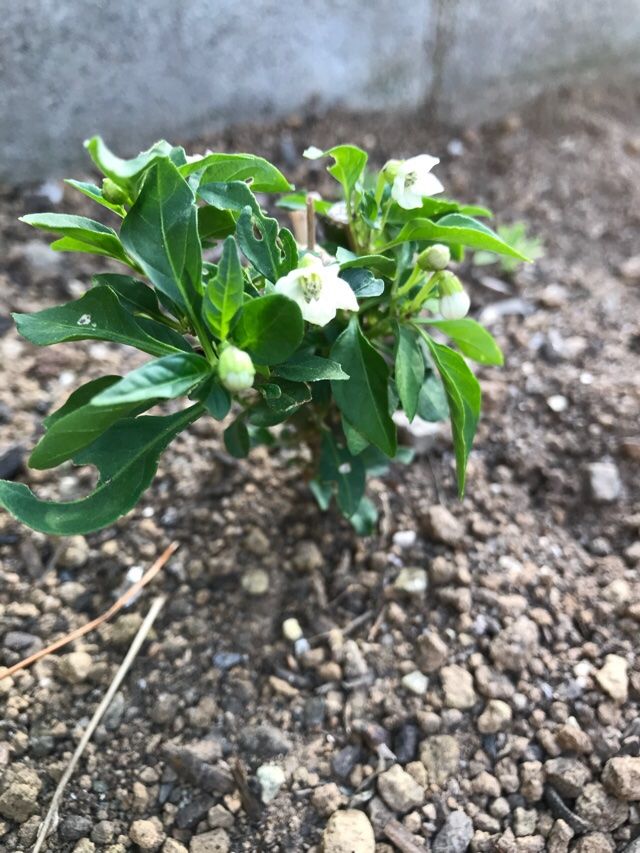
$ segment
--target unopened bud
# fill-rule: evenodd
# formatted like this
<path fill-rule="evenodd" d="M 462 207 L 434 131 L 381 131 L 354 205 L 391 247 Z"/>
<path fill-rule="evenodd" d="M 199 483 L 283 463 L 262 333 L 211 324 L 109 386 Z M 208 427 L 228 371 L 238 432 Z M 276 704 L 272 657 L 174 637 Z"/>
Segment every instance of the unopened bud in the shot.
<path fill-rule="evenodd" d="M 382 170 L 383 175 L 387 182 L 392 183 L 394 180 L 403 161 L 393 159 L 386 162 Z"/>
<path fill-rule="evenodd" d="M 457 276 L 449 271 L 444 271 L 439 274 L 438 286 L 440 298 L 439 301 L 439 312 L 445 320 L 455 320 L 464 318 L 468 312 L 470 307 L 470 299 L 468 295 L 465 291 Z"/>
<path fill-rule="evenodd" d="M 218 364 L 218 374 L 223 387 L 232 392 L 238 392 L 252 387 L 254 382 L 255 370 L 251 357 L 247 352 L 233 346 L 229 346 L 221 352 Z"/>
<path fill-rule="evenodd" d="M 428 247 L 421 252 L 417 259 L 417 264 L 419 268 L 425 271 L 437 271 L 444 270 L 448 265 L 451 259 L 451 255 L 449 247 L 443 244 L 435 244 Z"/>
<path fill-rule="evenodd" d="M 116 183 L 108 177 L 103 179 L 102 186 L 102 196 L 110 203 L 119 205 L 123 204 L 129 200 L 126 192 Z"/>

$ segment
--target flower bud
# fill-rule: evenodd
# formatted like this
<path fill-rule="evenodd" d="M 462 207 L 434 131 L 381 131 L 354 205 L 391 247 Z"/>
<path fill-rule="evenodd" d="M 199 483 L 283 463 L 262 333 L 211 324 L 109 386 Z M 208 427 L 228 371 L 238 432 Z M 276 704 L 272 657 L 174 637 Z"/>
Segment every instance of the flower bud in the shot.
<path fill-rule="evenodd" d="M 464 290 L 457 276 L 448 271 L 442 271 L 439 275 L 439 279 L 438 283 L 440 296 L 439 303 L 439 312 L 445 320 L 455 320 L 464 318 L 469 311 L 470 303 L 470 299 L 468 295 Z"/>
<path fill-rule="evenodd" d="M 119 205 L 123 204 L 129 200 L 125 191 L 109 177 L 103 179 L 102 186 L 102 196 L 110 203 Z"/>
<path fill-rule="evenodd" d="M 223 387 L 232 392 L 238 392 L 252 387 L 255 374 L 255 369 L 250 355 L 246 352 L 233 346 L 228 346 L 221 352 L 218 364 L 218 374 Z"/>
<path fill-rule="evenodd" d="M 402 164 L 402 161 L 393 159 L 391 159 L 383 166 L 382 173 L 387 182 L 392 183 L 397 175 L 399 169 Z"/>
<path fill-rule="evenodd" d="M 428 247 L 421 252 L 417 259 L 417 264 L 419 268 L 425 271 L 437 271 L 444 270 L 449 264 L 451 257 L 449 247 L 443 244 L 435 244 Z"/>

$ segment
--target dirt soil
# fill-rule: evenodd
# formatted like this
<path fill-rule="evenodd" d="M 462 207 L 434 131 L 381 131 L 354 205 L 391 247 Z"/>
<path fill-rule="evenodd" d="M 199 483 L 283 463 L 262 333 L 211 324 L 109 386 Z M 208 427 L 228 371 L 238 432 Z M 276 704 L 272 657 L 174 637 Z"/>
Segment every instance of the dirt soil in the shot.
<path fill-rule="evenodd" d="M 31 850 L 57 781 L 156 593 L 167 594 L 167 604 L 67 788 L 49 851 L 321 851 L 374 851 L 403 851 L 640 851 L 640 420 L 640 98 L 637 88 L 552 95 L 492 127 L 434 132 L 426 112 L 408 118 L 334 113 L 211 136 L 193 149 L 254 150 L 271 158 L 300 186 L 327 187 L 321 165 L 301 160 L 303 147 L 351 141 L 368 148 L 375 162 L 427 151 L 442 156 L 438 174 L 452 196 L 493 207 L 502 223 L 522 219 L 544 240 L 546 257 L 509 278 L 497 268 L 462 266 L 475 317 L 482 314 L 506 353 L 506 368 L 478 370 L 485 392 L 484 416 L 470 464 L 468 494 L 462 503 L 455 498 L 452 445 L 444 427 L 409 436 L 420 453 L 415 463 L 371 484 L 382 517 L 379 535 L 360 541 L 341 518 L 320 514 L 288 456 L 258 450 L 241 463 L 225 455 L 219 423 L 202 419 L 166 453 L 153 486 L 132 514 L 104 532 L 59 543 L 0 516 L 0 665 L 8 666 L 101 613 L 172 540 L 181 547 L 151 588 L 113 623 L 0 685 L 0 853 Z M 102 373 L 127 370 L 138 361 L 128 350 L 100 343 L 67 344 L 40 351 L 16 337 L 8 311 L 31 311 L 82 294 L 93 272 L 109 267 L 95 258 L 52 254 L 45 237 L 16 221 L 22 213 L 51 209 L 100 216 L 89 200 L 54 184 L 0 193 L 0 475 L 22 479 L 44 495 L 76 496 L 90 487 L 91 474 L 68 466 L 60 473 L 25 471 L 22 460 L 39 436 L 43 415 L 61 403 L 76 385 Z"/>

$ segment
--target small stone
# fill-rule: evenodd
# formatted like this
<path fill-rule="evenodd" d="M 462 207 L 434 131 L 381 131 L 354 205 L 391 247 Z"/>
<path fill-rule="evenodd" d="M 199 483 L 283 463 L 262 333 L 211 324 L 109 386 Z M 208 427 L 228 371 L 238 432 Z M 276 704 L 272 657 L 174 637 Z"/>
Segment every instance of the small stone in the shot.
<path fill-rule="evenodd" d="M 545 762 L 545 770 L 548 782 L 555 787 L 560 794 L 569 798 L 575 798 L 579 795 L 591 776 L 588 768 L 578 760 L 571 758 L 560 757 L 551 759 Z"/>
<path fill-rule="evenodd" d="M 394 582 L 394 589 L 415 596 L 419 596 L 424 594 L 428 587 L 428 576 L 426 570 L 416 567 L 406 567 L 401 570 Z"/>
<path fill-rule="evenodd" d="M 594 832 L 583 836 L 578 840 L 572 849 L 572 853 L 614 853 L 615 847 L 612 839 L 608 836 L 599 832 Z"/>
<path fill-rule="evenodd" d="M 420 743 L 420 758 L 426 769 L 429 783 L 443 786 L 449 778 L 457 774 L 460 758 L 460 751 L 456 738 L 450 735 L 435 735 Z"/>
<path fill-rule="evenodd" d="M 404 770 L 399 764 L 395 764 L 388 770 L 379 775 L 377 782 L 378 792 L 386 804 L 394 811 L 403 814 L 422 805 L 424 801 L 424 792 L 411 775 Z"/>
<path fill-rule="evenodd" d="M 106 845 L 112 842 L 116 833 L 116 828 L 113 822 L 108 820 L 102 820 L 95 824 L 91 833 L 91 838 L 97 845 Z"/>
<path fill-rule="evenodd" d="M 582 754 L 586 754 L 591 752 L 593 748 L 591 737 L 576 725 L 571 723 L 567 723 L 559 728 L 556 734 L 556 739 L 558 744 L 563 750 Z"/>
<path fill-rule="evenodd" d="M 490 647 L 490 654 L 495 663 L 503 670 L 519 673 L 534 659 L 537 653 L 539 642 L 539 629 L 535 622 L 525 616 L 521 616 L 500 632 L 492 641 Z"/>
<path fill-rule="evenodd" d="M 473 780 L 471 784 L 474 794 L 489 796 L 493 798 L 499 798 L 501 793 L 501 787 L 497 779 L 487 771 L 481 771 Z M 509 812 L 508 803 L 505 799 L 507 806 L 507 811 L 505 814 Z"/>
<path fill-rule="evenodd" d="M 140 613 L 128 613 L 120 616 L 110 627 L 108 636 L 110 643 L 123 648 L 129 646 L 137 634 L 142 624 L 143 619 Z"/>
<path fill-rule="evenodd" d="M 554 823 L 548 838 L 548 853 L 568 853 L 570 842 L 574 836 L 574 831 L 571 826 L 561 819 L 557 819 Z"/>
<path fill-rule="evenodd" d="M 161 828 L 161 824 L 156 820 L 135 820 L 129 828 L 129 838 L 144 851 L 154 851 L 159 849 L 165 839 L 165 835 Z"/>
<path fill-rule="evenodd" d="M 421 667 L 426 673 L 431 673 L 436 671 L 444 664 L 447 659 L 449 652 L 448 647 L 436 631 L 429 631 L 418 637 L 416 644 L 417 644 L 418 660 Z"/>
<path fill-rule="evenodd" d="M 459 544 L 464 535 L 464 529 L 462 525 L 448 509 L 440 504 L 429 507 L 422 520 L 426 534 L 436 541 L 452 546 Z"/>
<path fill-rule="evenodd" d="M 526 809 L 521 807 L 517 807 L 514 811 L 514 820 L 513 824 L 514 834 L 518 837 L 533 835 L 536 829 L 538 817 L 536 809 Z"/>
<path fill-rule="evenodd" d="M 613 503 L 621 496 L 622 488 L 622 484 L 617 466 L 613 462 L 605 461 L 592 463 L 588 467 L 589 483 L 591 495 L 593 500 L 598 503 Z"/>
<path fill-rule="evenodd" d="M 618 756 L 607 760 L 602 776 L 602 781 L 609 792 L 619 799 L 630 801 L 640 801 L 640 757 L 624 756 Z"/>
<path fill-rule="evenodd" d="M 240 735 L 240 739 L 243 746 L 249 753 L 260 758 L 269 758 L 288 753 L 292 745 L 289 739 L 276 727 L 266 723 L 261 725 L 251 726 L 246 726 Z"/>
<path fill-rule="evenodd" d="M 75 651 L 62 656 L 58 663 L 57 671 L 60 678 L 72 685 L 79 684 L 85 681 L 91 670 L 93 663 L 91 656 L 87 652 L 79 651 Z"/>
<path fill-rule="evenodd" d="M 442 669 L 440 673 L 444 695 L 444 702 L 447 707 L 462 710 L 473 707 L 477 699 L 473 683 L 473 678 L 470 672 L 458 665 L 450 665 Z"/>
<path fill-rule="evenodd" d="M 628 666 L 626 659 L 618 655 L 612 654 L 607 654 L 603 667 L 595 673 L 595 677 L 601 689 L 617 703 L 622 704 L 626 702 L 628 698 L 628 676 L 627 672 Z"/>
<path fill-rule="evenodd" d="M 261 796 L 262 802 L 266 804 L 275 799 L 286 780 L 286 776 L 283 769 L 279 765 L 271 763 L 266 763 L 257 768 L 256 775 L 261 788 Z"/>
<path fill-rule="evenodd" d="M 347 800 L 335 783 L 327 783 L 316 788 L 311 797 L 311 804 L 322 816 L 328 817 L 346 804 Z"/>
<path fill-rule="evenodd" d="M 263 569 L 257 568 L 253 568 L 245 572 L 241 579 L 241 586 L 248 594 L 257 597 L 265 595 L 269 591 L 270 581 L 268 572 Z"/>
<path fill-rule="evenodd" d="M 232 827 L 234 823 L 234 816 L 221 804 L 216 804 L 210 808 L 207 814 L 207 822 L 210 829 L 215 829 L 219 828 L 228 829 Z"/>
<path fill-rule="evenodd" d="M 575 812 L 588 823 L 590 829 L 605 832 L 613 831 L 623 824 L 628 818 L 629 810 L 627 803 L 609 795 L 603 786 L 597 783 L 593 783 L 585 786 L 575 805 Z"/>
<path fill-rule="evenodd" d="M 162 853 L 188 853 L 187 848 L 177 840 L 170 838 L 165 841 L 165 842 L 162 848 Z"/>
<path fill-rule="evenodd" d="M 191 839 L 190 848 L 190 853 L 229 853 L 230 849 L 230 840 L 227 833 L 224 829 L 220 828 L 209 832 L 195 836 Z"/>
<path fill-rule="evenodd" d="M 354 809 L 338 810 L 330 817 L 322 835 L 323 853 L 375 853 L 375 839 L 372 825 L 364 812 Z"/>
<path fill-rule="evenodd" d="M 293 558 L 293 563 L 296 569 L 301 572 L 311 572 L 319 570 L 324 566 L 324 559 L 320 550 L 314 542 L 310 541 L 304 541 L 299 543 Z"/>
<path fill-rule="evenodd" d="M 296 618 L 291 617 L 285 620 L 282 625 L 282 630 L 284 638 L 291 642 L 295 643 L 303 637 L 303 632 L 299 622 Z"/>
<path fill-rule="evenodd" d="M 90 548 L 88 543 L 84 536 L 78 535 L 65 538 L 63 547 L 58 555 L 58 564 L 64 568 L 75 569 L 81 568 L 88 560 L 90 553 Z"/>
<path fill-rule="evenodd" d="M 458 810 L 450 813 L 433 841 L 431 848 L 432 853 L 464 853 L 467 849 L 474 834 L 473 823 L 470 817 L 464 811 Z"/>
<path fill-rule="evenodd" d="M 245 545 L 250 552 L 257 556 L 266 556 L 269 552 L 271 547 L 269 539 L 263 531 L 254 527 L 250 531 L 245 541 Z"/>
<path fill-rule="evenodd" d="M 640 282 L 640 255 L 636 255 L 628 258 L 620 264 L 619 269 L 622 276 L 628 283 Z"/>
<path fill-rule="evenodd" d="M 536 802 L 542 799 L 544 790 L 545 772 L 541 761 L 526 761 L 520 767 L 520 790 L 525 799 L 531 802 Z"/>
<path fill-rule="evenodd" d="M 62 820 L 58 828 L 58 833 L 61 839 L 65 841 L 76 841 L 88 835 L 92 829 L 93 823 L 91 819 L 85 816 L 75 815 L 70 815 Z"/>
<path fill-rule="evenodd" d="M 478 718 L 477 725 L 480 732 L 484 734 L 494 734 L 498 732 L 503 731 L 510 725 L 512 718 L 512 709 L 507 703 L 501 700 L 491 699 L 487 704 L 483 712 Z"/>
<path fill-rule="evenodd" d="M 94 843 L 88 838 L 81 838 L 77 843 L 73 849 L 73 853 L 95 853 L 96 847 Z"/>
<path fill-rule="evenodd" d="M 37 801 L 42 785 L 38 775 L 32 769 L 24 768 L 16 772 L 11 782 L 0 797 L 0 815 L 20 823 L 24 823 L 37 812 Z"/>
<path fill-rule="evenodd" d="M 428 689 L 429 679 L 424 674 L 417 670 L 408 673 L 402 677 L 401 684 L 404 688 L 418 696 L 425 695 Z"/>

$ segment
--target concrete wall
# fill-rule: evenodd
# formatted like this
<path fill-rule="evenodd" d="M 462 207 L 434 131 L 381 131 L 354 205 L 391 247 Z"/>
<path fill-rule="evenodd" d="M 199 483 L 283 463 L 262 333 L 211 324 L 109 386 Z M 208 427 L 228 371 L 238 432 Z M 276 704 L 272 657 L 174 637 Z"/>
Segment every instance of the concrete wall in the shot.
<path fill-rule="evenodd" d="M 506 109 L 542 87 L 594 69 L 640 70 L 640 0 L 616 0 L 615 5 L 596 0 L 287 0 L 31 0 L 0 0 L 0 180 L 24 180 L 65 173 L 83 158 L 81 140 L 99 131 L 121 152 L 131 154 L 162 136 L 184 136 L 211 127 L 253 118 L 267 119 L 303 108 L 309 102 L 358 108 L 411 108 L 429 100 L 443 116 L 456 120 L 482 117 Z"/>

